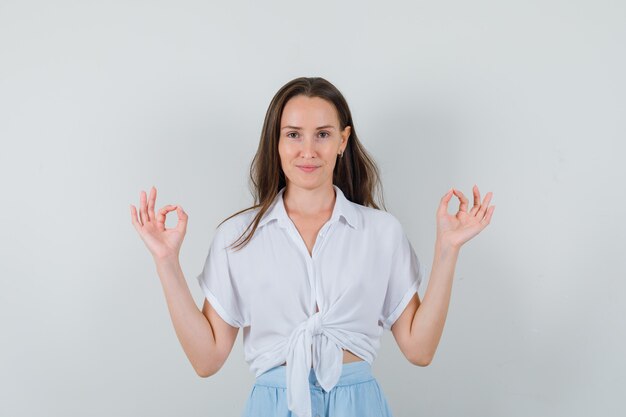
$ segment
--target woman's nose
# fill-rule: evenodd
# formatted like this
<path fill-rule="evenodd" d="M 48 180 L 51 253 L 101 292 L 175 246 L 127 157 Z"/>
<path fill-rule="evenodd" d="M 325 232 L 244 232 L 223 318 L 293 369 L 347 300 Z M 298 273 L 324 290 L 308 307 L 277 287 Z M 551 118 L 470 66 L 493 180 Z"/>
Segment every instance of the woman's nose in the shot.
<path fill-rule="evenodd" d="M 302 143 L 302 147 L 301 151 L 304 157 L 310 157 L 316 155 L 315 143 L 314 139 L 310 138 L 305 138 Z"/>

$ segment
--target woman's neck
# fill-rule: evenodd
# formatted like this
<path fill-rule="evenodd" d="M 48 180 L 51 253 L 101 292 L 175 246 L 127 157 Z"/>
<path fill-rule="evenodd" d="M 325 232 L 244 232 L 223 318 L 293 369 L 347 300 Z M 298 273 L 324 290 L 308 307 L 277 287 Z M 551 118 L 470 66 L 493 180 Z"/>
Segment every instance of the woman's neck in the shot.
<path fill-rule="evenodd" d="M 336 196 L 335 190 L 331 183 L 330 187 L 321 187 L 314 189 L 307 189 L 291 185 L 287 187 L 283 195 L 285 209 L 289 215 L 295 215 L 301 217 L 315 218 L 321 215 L 325 215 L 332 212 L 335 204 Z"/>

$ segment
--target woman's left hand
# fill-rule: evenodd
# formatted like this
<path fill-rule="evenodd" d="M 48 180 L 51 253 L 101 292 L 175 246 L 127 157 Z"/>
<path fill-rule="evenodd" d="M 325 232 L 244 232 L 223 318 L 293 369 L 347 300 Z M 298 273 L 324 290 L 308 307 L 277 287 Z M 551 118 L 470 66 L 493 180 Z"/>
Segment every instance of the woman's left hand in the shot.
<path fill-rule="evenodd" d="M 480 204 L 480 194 L 477 186 L 475 184 L 473 188 L 474 200 L 474 204 L 471 210 L 467 212 L 468 204 L 468 200 L 462 192 L 453 188 L 448 193 L 442 197 L 437 213 L 437 240 L 444 242 L 458 248 L 482 231 L 490 222 L 495 206 L 488 206 L 492 196 L 492 192 L 488 192 L 485 197 L 482 204 Z M 454 193 L 460 201 L 459 211 L 454 215 L 448 215 L 448 204 Z"/>

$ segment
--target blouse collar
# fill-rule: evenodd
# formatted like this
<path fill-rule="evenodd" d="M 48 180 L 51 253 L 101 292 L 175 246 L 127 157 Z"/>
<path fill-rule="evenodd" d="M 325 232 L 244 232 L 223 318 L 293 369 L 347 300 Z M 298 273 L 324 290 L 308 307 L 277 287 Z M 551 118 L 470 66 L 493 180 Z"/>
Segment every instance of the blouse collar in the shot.
<path fill-rule="evenodd" d="M 331 215 L 330 222 L 338 221 L 339 217 L 343 217 L 348 224 L 354 229 L 358 229 L 358 212 L 354 203 L 347 199 L 339 187 L 333 184 L 336 194 L 335 204 Z M 261 219 L 257 227 L 260 228 L 270 221 L 276 219 L 280 227 L 285 228 L 291 221 L 286 211 L 283 200 L 283 195 L 286 188 L 284 185 L 274 199 L 273 203 Z"/>

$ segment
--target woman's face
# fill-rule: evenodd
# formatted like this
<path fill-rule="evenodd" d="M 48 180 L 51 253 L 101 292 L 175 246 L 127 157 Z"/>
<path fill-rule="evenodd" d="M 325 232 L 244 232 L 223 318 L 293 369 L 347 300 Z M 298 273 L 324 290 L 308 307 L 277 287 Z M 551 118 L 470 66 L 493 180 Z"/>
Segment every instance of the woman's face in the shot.
<path fill-rule="evenodd" d="M 318 97 L 308 97 L 301 94 L 292 98 L 285 104 L 281 118 L 278 148 L 282 168 L 285 174 L 287 184 L 295 185 L 302 188 L 311 189 L 327 186 L 332 187 L 333 171 L 339 154 L 345 150 L 351 127 L 347 125 L 344 130 L 340 130 L 338 114 L 332 103 Z"/>

